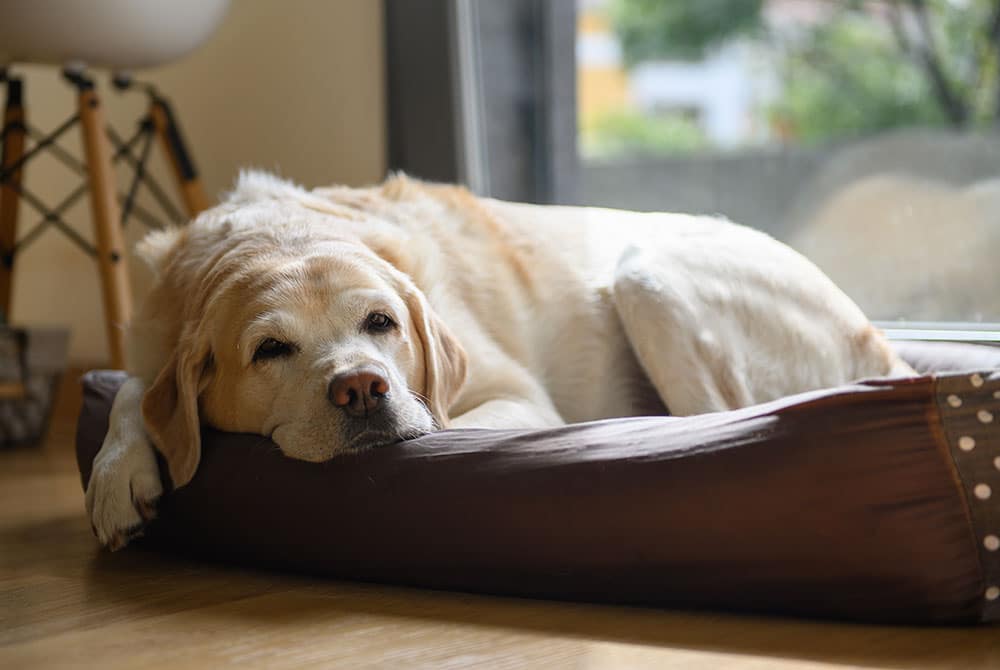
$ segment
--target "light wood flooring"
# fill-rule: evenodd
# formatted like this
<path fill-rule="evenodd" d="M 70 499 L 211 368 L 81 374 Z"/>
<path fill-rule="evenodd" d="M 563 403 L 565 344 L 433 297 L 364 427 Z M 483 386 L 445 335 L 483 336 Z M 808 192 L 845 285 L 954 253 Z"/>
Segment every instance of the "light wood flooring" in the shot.
<path fill-rule="evenodd" d="M 216 668 L 229 666 L 275 668 L 337 667 L 352 668 L 750 668 L 771 669 L 849 667 L 882 668 L 1000 668 L 1000 627 L 963 629 L 881 627 L 520 600 L 384 587 L 225 568 L 132 550 L 111 554 L 99 550 L 84 515 L 83 498 L 73 457 L 73 429 L 79 401 L 74 377 L 65 384 L 51 432 L 43 447 L 0 452 L 0 668 Z"/>

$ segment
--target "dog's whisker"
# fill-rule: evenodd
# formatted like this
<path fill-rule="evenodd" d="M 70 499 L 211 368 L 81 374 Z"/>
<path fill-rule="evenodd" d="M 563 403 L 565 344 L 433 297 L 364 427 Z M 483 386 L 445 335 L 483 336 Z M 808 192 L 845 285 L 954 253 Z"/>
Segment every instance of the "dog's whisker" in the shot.
<path fill-rule="evenodd" d="M 429 411 L 430 403 L 430 399 L 426 396 L 414 390 L 409 390 L 410 395 L 412 396 L 419 402 Z"/>

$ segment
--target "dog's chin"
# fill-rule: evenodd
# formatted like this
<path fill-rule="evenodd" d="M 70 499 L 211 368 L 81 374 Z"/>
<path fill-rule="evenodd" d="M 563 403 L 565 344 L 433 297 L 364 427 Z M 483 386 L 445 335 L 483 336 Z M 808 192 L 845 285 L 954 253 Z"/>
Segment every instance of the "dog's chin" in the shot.
<path fill-rule="evenodd" d="M 432 431 L 432 421 L 401 421 L 390 413 L 381 417 L 367 420 L 351 425 L 346 426 L 344 430 L 344 452 L 356 452 L 385 446 L 415 438 Z"/>
<path fill-rule="evenodd" d="M 432 428 L 416 427 L 369 427 L 353 431 L 349 437 L 343 437 L 339 440 L 322 440 L 318 442 L 311 440 L 293 439 L 289 441 L 276 439 L 275 441 L 280 451 L 287 457 L 308 462 L 320 463 L 351 454 L 355 454 L 395 444 L 419 437 L 432 431 Z"/>
<path fill-rule="evenodd" d="M 341 425 L 343 452 L 357 452 L 389 445 L 416 438 L 431 432 L 435 429 L 435 421 L 423 405 L 408 406 L 404 404 L 393 404 L 373 416 L 353 420 Z"/>
<path fill-rule="evenodd" d="M 343 420 L 337 425 L 290 422 L 280 425 L 271 433 L 271 437 L 283 454 L 291 458 L 313 462 L 323 462 L 340 456 L 382 447 L 413 439 L 434 431 L 437 425 L 428 411 L 396 411 L 395 407 L 387 410 L 366 418 Z"/>
<path fill-rule="evenodd" d="M 389 431 L 379 430 L 367 430 L 357 434 L 345 445 L 344 452 L 359 452 L 371 449 L 387 446 L 419 437 L 430 430 L 412 429 L 401 429 Z"/>

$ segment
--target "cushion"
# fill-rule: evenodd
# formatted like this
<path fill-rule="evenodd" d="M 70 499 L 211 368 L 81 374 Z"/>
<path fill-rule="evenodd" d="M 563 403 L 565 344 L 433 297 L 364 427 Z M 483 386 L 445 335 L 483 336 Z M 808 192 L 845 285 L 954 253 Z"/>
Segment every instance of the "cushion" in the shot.
<path fill-rule="evenodd" d="M 876 380 L 806 393 L 745 409 L 690 417 L 653 417 L 607 420 L 543 430 L 450 430 L 316 464 L 286 459 L 267 438 L 204 430 L 202 462 L 192 483 L 165 495 L 141 545 L 226 562 L 358 580 L 509 595 L 913 623 L 973 623 L 1000 619 L 1000 554 L 995 547 L 1000 528 L 1000 349 L 962 345 L 904 345 L 904 356 L 928 369 L 969 369 L 902 380 Z M 111 401 L 125 376 L 104 370 L 84 376 L 84 404 L 78 428 L 77 453 L 84 487 L 106 431 Z"/>

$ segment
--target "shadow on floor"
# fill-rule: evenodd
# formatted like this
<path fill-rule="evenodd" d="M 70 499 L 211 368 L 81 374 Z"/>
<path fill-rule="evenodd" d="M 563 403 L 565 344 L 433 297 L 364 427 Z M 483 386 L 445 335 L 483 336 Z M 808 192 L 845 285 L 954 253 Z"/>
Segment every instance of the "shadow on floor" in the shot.
<path fill-rule="evenodd" d="M 961 665 L 971 667 L 1000 667 L 1000 630 L 989 628 L 896 627 L 636 608 L 486 596 L 356 583 L 221 566 L 133 547 L 113 554 L 98 550 L 91 538 L 92 549 L 87 566 L 88 595 L 93 599 L 128 604 L 132 616 L 155 616 L 197 607 L 208 607 L 246 598 L 278 594 L 295 597 L 294 612 L 282 607 L 280 615 L 283 624 L 300 617 L 303 623 L 359 614 L 430 621 L 463 626 L 492 627 L 565 638 L 825 662 L 851 665 L 908 668 L 955 667 L 957 654 Z M 273 616 L 267 607 L 235 608 L 222 606 L 216 609 L 218 616 L 245 618 L 259 625 Z M 56 533 L 67 531 L 63 526 L 47 529 Z"/>

